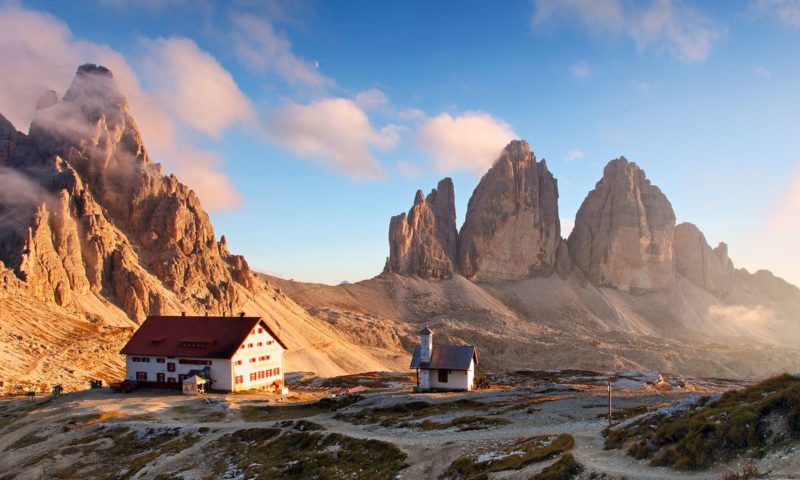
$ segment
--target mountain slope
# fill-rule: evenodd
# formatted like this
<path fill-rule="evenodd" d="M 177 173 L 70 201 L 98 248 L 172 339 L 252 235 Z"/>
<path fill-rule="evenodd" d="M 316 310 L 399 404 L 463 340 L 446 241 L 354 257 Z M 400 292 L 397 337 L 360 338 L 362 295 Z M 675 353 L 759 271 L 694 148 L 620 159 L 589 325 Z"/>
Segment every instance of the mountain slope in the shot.
<path fill-rule="evenodd" d="M 82 65 L 62 100 L 38 112 L 28 135 L 20 133 L 0 114 L 0 221 L 0 261 L 8 295 L 1 300 L 6 308 L 0 309 L 0 365 L 0 373 L 7 385 L 29 382 L 53 383 L 55 379 L 73 386 L 92 376 L 111 378 L 120 374 L 123 359 L 116 353 L 126 337 L 148 314 L 232 314 L 243 310 L 252 315 L 260 315 L 273 325 L 290 348 L 286 358 L 288 369 L 313 371 L 326 375 L 396 368 L 398 352 L 389 350 L 374 351 L 348 341 L 326 323 L 318 320 L 266 283 L 252 275 L 245 258 L 229 253 L 224 237 L 218 241 L 208 217 L 195 193 L 151 160 L 123 94 L 117 88 L 110 70 L 94 65 Z M 91 348 L 71 348 L 74 342 L 109 344 L 94 358 Z M 42 361 L 50 366 L 38 374 Z M 17 344 L 39 346 L 16 349 Z"/>
<path fill-rule="evenodd" d="M 467 217 L 458 238 L 459 269 L 444 277 L 413 270 L 387 269 L 377 278 L 335 287 L 270 279 L 308 310 L 358 339 L 376 323 L 392 334 L 381 336 L 383 343 L 396 334 L 406 351 L 417 341 L 416 332 L 428 323 L 441 341 L 476 344 L 484 371 L 531 368 L 652 369 L 681 374 L 752 377 L 800 369 L 800 290 L 768 272 L 751 273 L 735 269 L 724 243 L 712 250 L 698 228 L 689 224 L 675 225 L 675 215 L 665 194 L 649 180 L 639 166 L 621 157 L 609 162 L 595 188 L 583 202 L 568 240 L 559 237 L 556 180 L 536 158 L 525 141 L 512 141 L 480 182 L 470 199 Z M 419 259 L 438 255 L 440 249 L 433 243 L 419 243 L 414 254 Z M 397 259 L 394 218 L 390 227 L 390 264 Z M 419 192 L 412 211 L 425 204 Z"/>

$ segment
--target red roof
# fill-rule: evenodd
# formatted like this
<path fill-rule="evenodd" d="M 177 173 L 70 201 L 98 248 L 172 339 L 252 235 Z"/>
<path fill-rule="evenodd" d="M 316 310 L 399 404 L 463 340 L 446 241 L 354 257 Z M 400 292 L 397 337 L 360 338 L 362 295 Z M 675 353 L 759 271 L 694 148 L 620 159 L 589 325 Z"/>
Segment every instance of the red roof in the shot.
<path fill-rule="evenodd" d="M 156 316 L 149 316 L 143 323 L 119 353 L 127 355 L 142 355 L 210 358 L 232 358 L 251 331 L 257 326 L 262 326 L 286 350 L 286 345 L 260 317 Z"/>

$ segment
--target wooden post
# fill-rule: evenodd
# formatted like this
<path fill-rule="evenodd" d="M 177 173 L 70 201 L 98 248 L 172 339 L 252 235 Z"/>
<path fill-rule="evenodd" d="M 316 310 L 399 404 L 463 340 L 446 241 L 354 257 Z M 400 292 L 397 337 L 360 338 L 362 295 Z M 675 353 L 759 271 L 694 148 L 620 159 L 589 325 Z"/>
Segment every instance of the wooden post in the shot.
<path fill-rule="evenodd" d="M 608 422 L 610 428 L 612 421 L 612 395 L 611 378 L 609 375 L 608 380 Z"/>

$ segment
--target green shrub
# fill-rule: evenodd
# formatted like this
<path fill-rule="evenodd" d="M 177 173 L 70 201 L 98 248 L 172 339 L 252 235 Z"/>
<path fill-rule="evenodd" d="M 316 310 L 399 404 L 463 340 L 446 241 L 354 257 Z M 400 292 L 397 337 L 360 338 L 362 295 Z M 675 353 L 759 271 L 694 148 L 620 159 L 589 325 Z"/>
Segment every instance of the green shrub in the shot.
<path fill-rule="evenodd" d="M 714 402 L 705 396 L 682 412 L 672 415 L 663 414 L 642 418 L 621 428 L 604 430 L 606 449 L 621 448 L 629 444 L 628 454 L 638 459 L 652 458 L 651 464 L 655 466 L 667 466 L 680 470 L 692 470 L 708 468 L 714 461 L 728 459 L 744 451 L 754 452 L 763 451 L 772 435 L 775 440 L 800 437 L 800 379 L 790 375 L 781 375 L 743 389 L 726 392 Z M 774 414 L 786 416 L 786 432 L 767 432 L 766 418 Z"/>
<path fill-rule="evenodd" d="M 533 476 L 530 480 L 568 480 L 573 478 L 583 471 L 583 467 L 576 461 L 571 453 L 564 453 L 561 458 L 538 474 Z"/>

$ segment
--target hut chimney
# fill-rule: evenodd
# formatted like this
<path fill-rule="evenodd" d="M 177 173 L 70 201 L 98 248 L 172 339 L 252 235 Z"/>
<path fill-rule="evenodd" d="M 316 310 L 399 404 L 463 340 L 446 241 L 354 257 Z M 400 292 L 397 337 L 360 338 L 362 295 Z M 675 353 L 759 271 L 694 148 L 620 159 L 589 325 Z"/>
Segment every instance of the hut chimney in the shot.
<path fill-rule="evenodd" d="M 420 333 L 420 362 L 426 363 L 431 361 L 432 349 L 432 340 L 433 332 L 427 326 Z"/>

